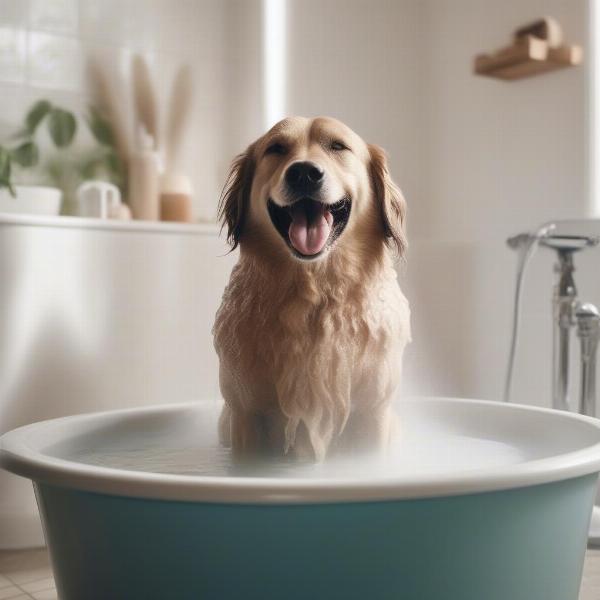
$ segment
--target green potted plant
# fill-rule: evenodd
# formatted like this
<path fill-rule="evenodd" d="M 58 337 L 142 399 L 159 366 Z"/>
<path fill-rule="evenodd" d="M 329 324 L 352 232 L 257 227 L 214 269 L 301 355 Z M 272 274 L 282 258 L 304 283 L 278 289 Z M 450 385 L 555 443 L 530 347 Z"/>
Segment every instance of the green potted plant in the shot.
<path fill-rule="evenodd" d="M 92 148 L 66 151 L 72 146 L 78 132 L 78 123 L 75 114 L 46 100 L 40 100 L 27 112 L 23 126 L 8 143 L 0 144 L 0 212 L 52 215 L 59 214 L 63 198 L 69 199 L 79 183 L 89 179 L 103 179 L 114 183 L 123 190 L 125 181 L 123 166 L 115 150 L 114 139 L 110 125 L 98 110 L 91 106 L 85 120 L 93 141 Z M 38 140 L 39 132 L 45 128 L 55 152 L 43 162 L 41 145 Z M 32 170 L 35 185 L 23 185 L 22 181 L 33 178 L 24 176 L 28 170 Z"/>

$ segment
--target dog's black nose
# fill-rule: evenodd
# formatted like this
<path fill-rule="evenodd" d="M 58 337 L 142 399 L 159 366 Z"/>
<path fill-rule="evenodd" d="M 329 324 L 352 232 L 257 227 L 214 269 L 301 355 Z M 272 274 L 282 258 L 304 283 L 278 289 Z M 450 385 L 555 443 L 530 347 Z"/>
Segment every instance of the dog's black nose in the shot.
<path fill-rule="evenodd" d="M 318 190 L 321 186 L 323 180 L 324 172 L 319 166 L 311 162 L 306 161 L 302 162 L 295 162 L 288 168 L 285 176 L 285 180 L 290 190 L 300 193 L 310 193 Z"/>

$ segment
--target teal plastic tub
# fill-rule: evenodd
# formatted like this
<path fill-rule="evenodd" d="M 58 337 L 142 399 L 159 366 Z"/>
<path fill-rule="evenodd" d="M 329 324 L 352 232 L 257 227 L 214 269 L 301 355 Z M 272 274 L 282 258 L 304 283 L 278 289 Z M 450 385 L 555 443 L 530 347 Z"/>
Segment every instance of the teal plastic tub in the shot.
<path fill-rule="evenodd" d="M 594 419 L 530 407 L 454 399 L 421 399 L 398 404 L 402 433 L 387 459 L 347 457 L 324 465 L 236 465 L 216 441 L 216 409 L 203 403 L 67 417 L 23 427 L 0 437 L 0 465 L 33 480 L 61 600 L 252 599 L 577 600 L 590 518 L 600 467 L 600 426 Z"/>

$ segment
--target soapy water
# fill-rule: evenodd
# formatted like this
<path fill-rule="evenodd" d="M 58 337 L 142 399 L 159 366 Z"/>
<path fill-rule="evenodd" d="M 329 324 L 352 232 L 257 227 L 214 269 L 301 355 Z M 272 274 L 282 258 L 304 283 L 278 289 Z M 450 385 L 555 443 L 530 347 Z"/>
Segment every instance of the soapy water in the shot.
<path fill-rule="evenodd" d="M 69 460 L 102 467 L 132 471 L 177 475 L 223 477 L 273 477 L 283 479 L 316 479 L 329 480 L 402 478 L 417 475 L 437 475 L 441 476 L 506 466 L 523 462 L 526 458 L 520 450 L 512 445 L 496 441 L 461 435 L 428 436 L 420 432 L 420 436 L 407 436 L 392 446 L 385 456 L 338 456 L 316 464 L 311 461 L 300 462 L 286 457 L 273 457 L 240 461 L 232 456 L 231 450 L 216 443 L 204 446 L 182 443 L 179 447 L 173 446 L 173 442 L 163 445 L 156 443 L 152 445 L 131 443 L 128 447 L 111 448 L 107 446 L 70 452 Z"/>

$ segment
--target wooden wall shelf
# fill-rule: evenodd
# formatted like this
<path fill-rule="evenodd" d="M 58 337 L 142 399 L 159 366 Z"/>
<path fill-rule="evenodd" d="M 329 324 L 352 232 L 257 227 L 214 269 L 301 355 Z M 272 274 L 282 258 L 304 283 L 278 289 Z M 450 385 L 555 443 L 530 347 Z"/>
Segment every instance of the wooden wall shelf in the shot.
<path fill-rule="evenodd" d="M 547 17 L 515 30 L 512 44 L 491 54 L 482 54 L 475 57 L 474 70 L 476 74 L 507 80 L 513 80 L 537 75 L 558 69 L 581 64 L 583 57 L 583 51 L 580 45 L 564 45 L 561 26 L 553 18 Z"/>

